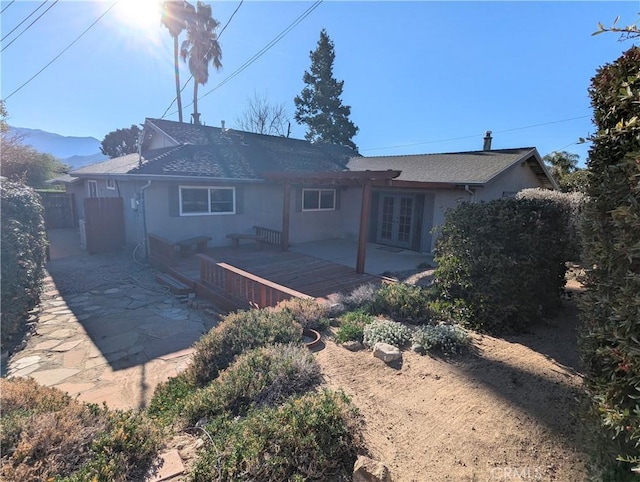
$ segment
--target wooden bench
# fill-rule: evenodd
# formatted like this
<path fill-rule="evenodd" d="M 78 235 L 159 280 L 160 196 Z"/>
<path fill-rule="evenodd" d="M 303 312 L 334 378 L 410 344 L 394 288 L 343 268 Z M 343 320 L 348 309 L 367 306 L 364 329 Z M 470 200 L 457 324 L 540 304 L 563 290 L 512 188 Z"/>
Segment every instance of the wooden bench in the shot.
<path fill-rule="evenodd" d="M 266 236 L 253 234 L 241 234 L 234 233 L 226 235 L 226 237 L 232 240 L 232 244 L 233 248 L 239 248 L 239 243 L 241 239 L 254 240 L 256 243 L 256 248 L 261 250 L 262 243 L 266 242 L 267 238 Z"/>
<path fill-rule="evenodd" d="M 181 256 L 186 257 L 191 251 L 195 247 L 197 253 L 204 253 L 206 250 L 207 244 L 211 237 L 203 236 L 196 237 L 190 238 L 176 242 L 175 245 L 179 247 Z"/>

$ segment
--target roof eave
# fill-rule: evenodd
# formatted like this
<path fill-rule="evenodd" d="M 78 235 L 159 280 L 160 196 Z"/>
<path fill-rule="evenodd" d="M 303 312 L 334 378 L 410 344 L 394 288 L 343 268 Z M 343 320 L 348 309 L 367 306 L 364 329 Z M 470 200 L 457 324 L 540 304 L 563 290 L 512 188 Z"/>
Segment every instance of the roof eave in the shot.
<path fill-rule="evenodd" d="M 136 174 L 114 173 L 83 173 L 70 175 L 83 179 L 112 179 L 120 181 L 178 181 L 182 182 L 186 181 L 193 182 L 207 181 L 222 182 L 231 183 L 229 182 L 246 183 L 261 183 L 266 182 L 262 179 L 244 178 L 225 178 L 210 176 L 167 175 L 161 174 Z"/>

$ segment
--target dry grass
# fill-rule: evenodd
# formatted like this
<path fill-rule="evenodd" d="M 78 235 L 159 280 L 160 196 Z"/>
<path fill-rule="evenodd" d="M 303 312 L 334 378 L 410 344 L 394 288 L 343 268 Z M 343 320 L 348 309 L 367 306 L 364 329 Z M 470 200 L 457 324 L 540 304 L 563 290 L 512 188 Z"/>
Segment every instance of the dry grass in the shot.
<path fill-rule="evenodd" d="M 0 441 L 3 447 L 1 474 L 8 480 L 46 480 L 57 475 L 69 475 L 88 458 L 91 442 L 106 426 L 105 420 L 96 416 L 87 406 L 73 400 L 66 394 L 56 389 L 39 386 L 33 379 L 0 380 L 0 388 L 2 392 L 3 418 L 0 424 L 1 430 Z"/>
<path fill-rule="evenodd" d="M 72 480 L 120 481 L 141 479 L 154 463 L 159 445 L 159 434 L 141 414 L 130 412 L 110 412 L 107 408 L 78 402 L 59 390 L 40 386 L 32 379 L 0 379 L 3 412 L 0 421 L 0 442 L 2 453 L 0 475 L 3 481 L 35 481 L 65 478 Z"/>

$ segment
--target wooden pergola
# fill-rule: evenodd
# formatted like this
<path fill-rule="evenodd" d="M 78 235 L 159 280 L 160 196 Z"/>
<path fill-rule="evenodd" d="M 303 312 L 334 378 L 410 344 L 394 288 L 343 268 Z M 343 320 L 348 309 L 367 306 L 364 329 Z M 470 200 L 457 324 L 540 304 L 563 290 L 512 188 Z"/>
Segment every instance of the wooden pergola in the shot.
<path fill-rule="evenodd" d="M 327 172 L 288 172 L 284 173 L 272 172 L 263 174 L 264 179 L 269 181 L 283 184 L 282 242 L 282 249 L 287 251 L 289 243 L 291 196 L 291 185 L 302 186 L 306 185 L 323 186 L 362 186 L 362 198 L 358 237 L 358 243 L 356 265 L 356 272 L 360 274 L 364 272 L 369 214 L 371 201 L 371 186 L 390 186 L 392 179 L 397 178 L 402 172 L 398 170 L 387 170 L 385 171 L 349 171 Z"/>

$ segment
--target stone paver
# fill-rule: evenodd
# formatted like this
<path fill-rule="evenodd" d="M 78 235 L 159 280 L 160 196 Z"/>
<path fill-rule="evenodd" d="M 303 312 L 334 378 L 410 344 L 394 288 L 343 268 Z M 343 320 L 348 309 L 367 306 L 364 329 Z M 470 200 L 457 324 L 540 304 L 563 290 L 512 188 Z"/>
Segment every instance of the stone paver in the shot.
<path fill-rule="evenodd" d="M 37 351 L 42 350 L 49 350 L 53 348 L 62 343 L 62 340 L 58 339 L 50 339 L 52 340 L 47 340 L 37 344 L 33 349 Z"/>
<path fill-rule="evenodd" d="M 182 462 L 182 460 L 177 450 L 176 449 L 160 454 L 162 460 L 162 464 L 158 471 L 154 476 L 147 479 L 148 482 L 159 482 L 168 480 L 185 472 L 185 468 Z"/>
<path fill-rule="evenodd" d="M 133 284 L 109 286 L 71 295 L 67 299 L 58 292 L 52 278 L 48 276 L 40 307 L 32 312 L 37 328 L 23 350 L 12 355 L 7 362 L 8 377 L 31 377 L 43 385 L 59 388 L 84 401 L 98 403 L 106 402 L 110 408 L 119 409 L 140 408 L 149 403 L 156 385 L 183 370 L 187 366 L 193 351 L 192 346 L 216 321 L 215 316 L 189 308 L 184 301 L 160 288 L 155 290 L 147 284 L 140 286 Z"/>
<path fill-rule="evenodd" d="M 192 356 L 194 343 L 217 323 L 218 317 L 213 307 L 200 311 L 189 308 L 185 300 L 166 292 L 163 288 L 153 289 L 153 274 L 149 271 L 144 282 L 119 284 L 124 277 L 112 274 L 114 281 L 104 283 L 98 279 L 99 287 L 69 290 L 74 293 L 63 297 L 55 286 L 54 277 L 46 276 L 41 304 L 31 312 L 35 328 L 24 349 L 11 355 L 6 363 L 8 377 L 31 377 L 41 385 L 58 388 L 81 401 L 99 404 L 106 403 L 109 408 L 122 410 L 143 408 L 147 406 L 157 385 L 186 369 Z M 161 454 L 163 465 L 155 476 L 147 479 L 158 482 L 164 480 L 179 480 L 185 469 L 178 452 L 174 450 Z M 99 273 L 105 266 L 99 263 L 92 265 L 94 257 L 84 256 L 81 268 Z M 61 292 L 65 285 L 65 280 L 61 278 Z"/>
<path fill-rule="evenodd" d="M 56 352 L 66 352 L 74 348 L 81 343 L 81 340 L 77 340 L 75 341 L 71 341 L 52 347 L 52 350 Z"/>
<path fill-rule="evenodd" d="M 56 369 L 41 370 L 35 371 L 29 375 L 30 377 L 35 379 L 39 384 L 47 386 L 55 386 L 80 371 L 80 369 L 70 368 L 54 368 Z"/>

